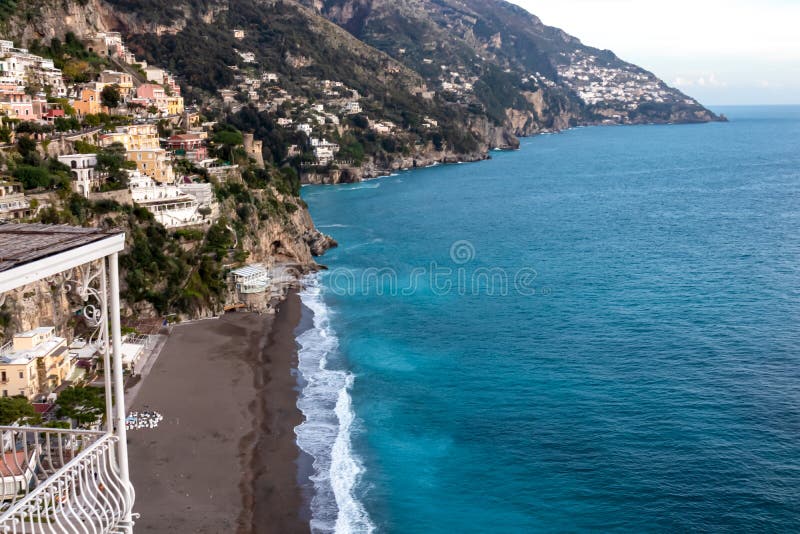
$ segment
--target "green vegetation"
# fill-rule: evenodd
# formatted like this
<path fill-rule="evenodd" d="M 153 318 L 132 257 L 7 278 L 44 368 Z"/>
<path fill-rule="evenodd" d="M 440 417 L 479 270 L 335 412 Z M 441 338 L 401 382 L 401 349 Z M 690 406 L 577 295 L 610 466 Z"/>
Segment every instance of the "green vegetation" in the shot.
<path fill-rule="evenodd" d="M 115 108 L 119 105 L 121 101 L 121 97 L 119 87 L 116 85 L 108 85 L 102 88 L 101 95 L 101 101 L 102 105 L 107 107 L 111 109 Z"/>
<path fill-rule="evenodd" d="M 25 135 L 19 135 L 17 141 L 16 148 L 17 154 L 6 162 L 13 177 L 21 183 L 25 189 L 56 189 L 69 190 L 69 169 L 54 159 L 43 159 L 37 149 L 37 144 L 35 140 Z"/>
<path fill-rule="evenodd" d="M 23 425 L 33 425 L 40 422 L 41 418 L 29 401 L 23 396 L 14 396 L 12 397 L 0 397 L 0 425 L 6 426 L 18 422 Z"/>
<path fill-rule="evenodd" d="M 79 426 L 86 426 L 97 422 L 101 420 L 104 414 L 105 408 L 105 397 L 102 389 L 93 387 L 68 387 L 59 394 L 57 400 L 59 416 L 68 418 L 77 422 Z"/>
<path fill-rule="evenodd" d="M 234 162 L 236 154 L 244 154 L 239 149 L 243 143 L 243 137 L 241 132 L 234 127 L 229 125 L 223 125 L 218 128 L 214 135 L 212 140 L 215 148 L 217 157 L 229 162 Z"/>
<path fill-rule="evenodd" d="M 96 171 L 107 175 L 106 182 L 102 188 L 105 190 L 125 189 L 128 184 L 128 175 L 126 170 L 136 170 L 136 163 L 126 159 L 126 151 L 124 146 L 120 143 L 114 143 L 107 147 L 100 148 L 96 151 L 97 157 Z"/>
<path fill-rule="evenodd" d="M 96 77 L 102 70 L 108 66 L 108 61 L 94 53 L 88 51 L 78 37 L 72 32 L 66 32 L 64 43 L 56 37 L 52 38 L 49 45 L 44 45 L 38 40 L 31 41 L 28 46 L 31 53 L 52 59 L 56 67 L 62 70 L 65 80 L 69 83 L 75 82 L 82 83 L 90 81 Z"/>
<path fill-rule="evenodd" d="M 17 6 L 17 0 L 0 0 L 0 22 L 5 22 L 8 18 L 14 14 Z"/>

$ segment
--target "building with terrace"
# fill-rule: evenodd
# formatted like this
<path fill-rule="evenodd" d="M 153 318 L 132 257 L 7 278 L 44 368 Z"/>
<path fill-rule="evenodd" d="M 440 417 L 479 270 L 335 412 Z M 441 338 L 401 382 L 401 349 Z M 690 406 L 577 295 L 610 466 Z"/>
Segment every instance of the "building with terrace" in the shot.
<path fill-rule="evenodd" d="M 100 187 L 100 177 L 95 168 L 97 164 L 97 154 L 70 154 L 58 156 L 58 160 L 70 168 L 72 179 L 72 190 L 76 193 L 88 198 L 90 193 L 94 190 Z"/>
<path fill-rule="evenodd" d="M 55 335 L 55 329 L 51 326 L 44 326 L 26 332 L 15 334 L 12 341 L 0 350 L 0 392 L 4 397 L 20 395 L 32 400 L 41 395 L 46 395 L 61 385 L 71 372 L 70 359 L 68 355 L 66 339 Z"/>
<path fill-rule="evenodd" d="M 157 221 L 168 228 L 197 225 L 205 223 L 205 217 L 199 212 L 200 205 L 195 197 L 182 191 L 174 185 L 164 184 L 158 184 L 149 177 L 138 172 L 130 172 L 129 184 L 132 200 L 152 213 Z"/>
<path fill-rule="evenodd" d="M 270 276 L 263 264 L 255 263 L 230 271 L 228 279 L 233 285 L 237 293 L 244 294 L 262 293 L 266 291 L 269 285 Z"/>
<path fill-rule="evenodd" d="M 0 222 L 28 218 L 33 215 L 33 211 L 31 207 L 30 202 L 25 196 L 23 192 L 23 187 L 21 183 L 0 180 Z"/>
<path fill-rule="evenodd" d="M 83 310 L 95 328 L 90 341 L 103 356 L 105 372 L 103 380 L 106 399 L 104 429 L 99 431 L 73 430 L 28 426 L 0 426 L 1 445 L 0 458 L 0 532 L 27 533 L 132 533 L 134 525 L 133 507 L 136 495 L 129 476 L 123 374 L 122 364 L 118 256 L 125 244 L 124 233 L 99 229 L 37 224 L 1 224 L 0 229 L 0 300 L 4 300 L 7 292 L 22 289 L 40 281 L 46 281 L 57 290 L 76 291 L 87 305 Z M 54 337 L 49 329 L 36 329 L 31 335 L 20 339 L 21 344 L 49 343 Z"/>

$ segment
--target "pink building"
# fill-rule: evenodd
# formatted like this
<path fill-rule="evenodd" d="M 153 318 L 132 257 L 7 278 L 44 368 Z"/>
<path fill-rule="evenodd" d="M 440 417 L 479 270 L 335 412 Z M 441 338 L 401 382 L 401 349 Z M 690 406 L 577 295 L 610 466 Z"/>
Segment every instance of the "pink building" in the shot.
<path fill-rule="evenodd" d="M 168 110 L 168 98 L 165 90 L 161 85 L 153 84 L 143 84 L 137 88 L 137 98 L 133 101 L 140 102 L 143 100 L 147 101 L 149 105 L 153 105 L 163 112 Z"/>
<path fill-rule="evenodd" d="M 155 84 L 143 84 L 137 88 L 137 97 L 152 100 L 159 99 L 164 99 L 166 96 L 165 90 L 162 86 Z"/>
<path fill-rule="evenodd" d="M 10 118 L 15 118 L 25 120 L 38 120 L 39 117 L 35 116 L 33 102 L 31 96 L 21 91 L 14 91 L 0 94 L 0 111 L 3 111 Z"/>
<path fill-rule="evenodd" d="M 167 141 L 167 148 L 172 151 L 175 156 L 183 157 L 192 162 L 198 162 L 207 158 L 207 149 L 205 145 L 205 141 L 198 134 L 178 134 L 170 137 Z"/>

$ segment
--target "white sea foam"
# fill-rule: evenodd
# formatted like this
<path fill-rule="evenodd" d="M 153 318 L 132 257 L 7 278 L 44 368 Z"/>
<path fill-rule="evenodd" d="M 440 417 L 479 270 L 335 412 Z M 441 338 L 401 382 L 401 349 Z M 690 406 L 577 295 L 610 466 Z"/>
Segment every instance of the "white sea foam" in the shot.
<path fill-rule="evenodd" d="M 305 383 L 297 404 L 306 420 L 295 429 L 299 446 L 313 458 L 313 476 L 314 494 L 311 504 L 311 529 L 313 533 L 361 534 L 374 532 L 375 528 L 361 502 L 356 499 L 354 491 L 363 469 L 351 446 L 351 435 L 354 418 L 349 391 L 353 383 L 353 375 L 349 372 L 329 368 L 329 359 L 338 349 L 338 340 L 329 323 L 329 311 L 324 302 L 318 280 L 312 276 L 306 280 L 306 288 L 300 295 L 304 305 L 313 311 L 313 327 L 298 336 L 299 349 L 298 366 Z"/>

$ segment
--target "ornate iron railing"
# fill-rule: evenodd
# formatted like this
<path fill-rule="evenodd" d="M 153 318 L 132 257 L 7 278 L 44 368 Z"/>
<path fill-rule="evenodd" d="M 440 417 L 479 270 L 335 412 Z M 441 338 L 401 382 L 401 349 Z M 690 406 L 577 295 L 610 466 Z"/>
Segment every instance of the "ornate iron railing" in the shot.
<path fill-rule="evenodd" d="M 116 453 L 117 436 L 109 433 L 92 431 L 21 427 L 0 427 L 2 438 L 2 450 L 0 460 L 0 533 L 103 533 L 132 532 L 132 526 L 127 520 L 135 497 L 132 485 L 124 483 L 117 468 Z"/>

